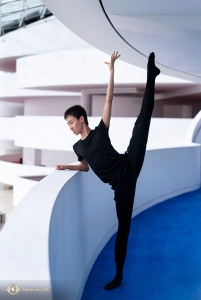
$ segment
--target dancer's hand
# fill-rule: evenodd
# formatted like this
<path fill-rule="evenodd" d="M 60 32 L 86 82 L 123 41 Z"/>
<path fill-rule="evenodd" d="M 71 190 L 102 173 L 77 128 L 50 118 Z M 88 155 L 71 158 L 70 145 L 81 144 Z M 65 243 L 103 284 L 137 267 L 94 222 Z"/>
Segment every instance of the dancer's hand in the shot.
<path fill-rule="evenodd" d="M 66 168 L 66 166 L 64 165 L 57 165 L 55 169 L 56 170 L 65 170 Z"/>
<path fill-rule="evenodd" d="M 120 53 L 119 55 L 117 50 L 117 52 L 114 51 L 114 52 L 111 56 L 110 62 L 105 62 L 103 63 L 107 64 L 110 70 L 110 71 L 114 71 L 114 64 L 117 58 L 118 59 L 120 57 Z"/>

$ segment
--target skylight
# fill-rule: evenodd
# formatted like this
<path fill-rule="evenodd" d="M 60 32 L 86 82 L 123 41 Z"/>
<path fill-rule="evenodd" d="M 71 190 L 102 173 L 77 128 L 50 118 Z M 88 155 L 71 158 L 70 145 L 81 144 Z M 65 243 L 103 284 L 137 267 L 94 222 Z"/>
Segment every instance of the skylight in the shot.
<path fill-rule="evenodd" d="M 52 15 L 52 14 L 47 8 L 41 0 L 2 0 L 0 6 L 0 35 L 4 35 L 6 33 L 19 28 L 23 26 L 39 20 L 47 17 Z"/>

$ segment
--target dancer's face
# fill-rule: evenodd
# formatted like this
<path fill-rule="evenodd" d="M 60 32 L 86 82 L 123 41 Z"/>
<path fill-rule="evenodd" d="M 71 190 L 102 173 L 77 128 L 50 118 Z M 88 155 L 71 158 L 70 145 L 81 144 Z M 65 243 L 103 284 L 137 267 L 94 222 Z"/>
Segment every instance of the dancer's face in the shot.
<path fill-rule="evenodd" d="M 67 124 L 72 132 L 76 135 L 80 134 L 82 130 L 84 122 L 84 118 L 82 115 L 79 119 L 79 120 L 73 116 L 69 116 L 71 115 L 67 116 L 66 120 Z"/>

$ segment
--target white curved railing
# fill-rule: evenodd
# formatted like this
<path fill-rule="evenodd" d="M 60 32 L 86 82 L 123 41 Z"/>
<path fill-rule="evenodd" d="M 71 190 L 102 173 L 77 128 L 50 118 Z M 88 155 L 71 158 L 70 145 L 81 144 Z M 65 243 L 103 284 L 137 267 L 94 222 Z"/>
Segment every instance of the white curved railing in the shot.
<path fill-rule="evenodd" d="M 185 141 L 186 143 L 190 143 L 192 142 L 201 144 L 201 111 L 199 111 L 199 112 L 192 121 L 190 125 L 186 134 Z"/>
<path fill-rule="evenodd" d="M 71 300 L 80 299 L 87 278 L 95 259 L 109 239 L 117 229 L 117 221 L 115 211 L 115 204 L 110 186 L 102 183 L 90 169 L 89 173 L 70 171 L 56 171 L 43 179 L 24 197 L 11 214 L 0 235 L 0 294 L 6 297 L 6 289 L 9 284 L 14 282 L 22 288 L 29 286 L 34 287 L 49 288 L 43 299 Z M 153 205 L 171 197 L 199 188 L 200 184 L 200 146 L 195 144 L 190 146 L 151 150 L 147 151 L 143 168 L 138 181 L 133 215 Z M 29 299 L 36 299 L 36 294 L 30 292 Z M 21 300 L 27 294 L 21 290 Z"/>
<path fill-rule="evenodd" d="M 199 111 L 199 112 L 192 121 L 189 126 L 185 137 L 185 142 L 186 144 L 195 143 L 201 144 L 201 111 Z M 200 161 L 200 176 L 201 174 L 201 159 Z M 200 152 L 200 158 L 201 156 L 201 150 Z"/>

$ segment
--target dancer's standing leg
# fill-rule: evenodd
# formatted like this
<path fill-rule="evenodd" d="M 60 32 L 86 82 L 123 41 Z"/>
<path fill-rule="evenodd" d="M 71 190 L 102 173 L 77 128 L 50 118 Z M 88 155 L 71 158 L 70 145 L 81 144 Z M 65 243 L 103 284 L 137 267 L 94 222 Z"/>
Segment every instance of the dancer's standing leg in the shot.
<path fill-rule="evenodd" d="M 123 275 L 123 268 L 126 256 L 127 250 L 128 236 L 129 236 L 131 220 L 135 191 L 136 182 L 141 170 L 143 164 L 146 148 L 151 117 L 154 105 L 154 95 L 155 79 L 158 74 L 159 76 L 160 70 L 155 66 L 154 59 L 154 53 L 151 53 L 149 57 L 148 63 L 147 74 L 147 83 L 146 88 L 143 99 L 141 110 L 134 127 L 131 139 L 129 145 L 127 149 L 127 153 L 130 165 L 131 165 L 132 173 L 123 191 L 116 195 L 116 206 L 118 222 L 119 222 L 117 235 L 115 243 L 115 253 L 116 273 L 115 278 L 104 287 L 105 289 L 110 290 L 114 289 L 120 285 L 122 281 Z"/>

